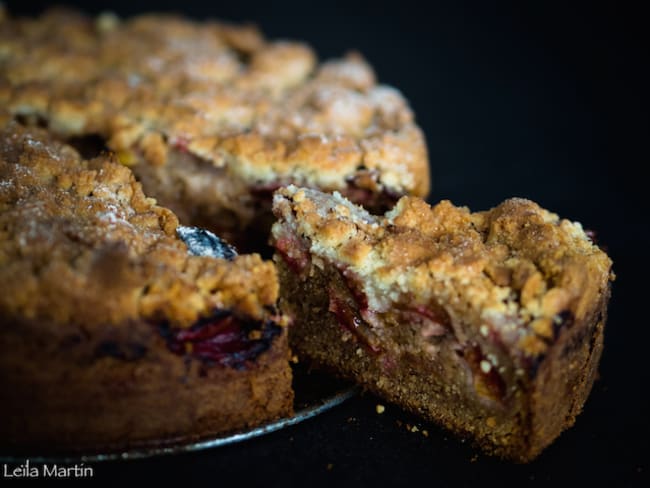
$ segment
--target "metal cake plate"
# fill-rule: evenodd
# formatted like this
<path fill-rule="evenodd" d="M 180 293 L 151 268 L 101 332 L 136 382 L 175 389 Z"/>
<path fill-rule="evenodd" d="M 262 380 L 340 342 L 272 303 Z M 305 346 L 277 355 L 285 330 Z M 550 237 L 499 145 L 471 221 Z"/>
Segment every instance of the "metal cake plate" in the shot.
<path fill-rule="evenodd" d="M 39 453 L 20 455 L 0 453 L 0 462 L 23 462 L 27 459 L 36 463 L 50 463 L 54 462 L 65 463 L 94 462 L 137 459 L 205 450 L 251 439 L 286 428 L 316 416 L 340 404 L 358 393 L 358 387 L 317 372 L 309 372 L 303 367 L 299 365 L 293 367 L 294 378 L 293 385 L 295 393 L 295 415 L 261 425 L 254 428 L 237 431 L 218 436 L 197 440 L 159 440 L 155 446 L 141 446 L 121 451 L 111 452 L 96 452 L 61 454 L 45 454 Z"/>

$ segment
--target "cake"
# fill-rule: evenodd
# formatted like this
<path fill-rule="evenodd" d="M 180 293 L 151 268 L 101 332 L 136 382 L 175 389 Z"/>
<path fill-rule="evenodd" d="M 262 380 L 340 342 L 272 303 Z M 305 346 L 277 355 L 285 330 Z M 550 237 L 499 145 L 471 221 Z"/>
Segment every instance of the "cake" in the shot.
<path fill-rule="evenodd" d="M 200 440 L 291 415 L 293 398 L 287 341 L 287 318 L 277 311 L 278 281 L 274 264 L 255 255 L 237 255 L 235 250 L 207 231 L 179 225 L 176 215 L 145 196 L 130 170 L 107 155 L 85 160 L 71 146 L 55 141 L 48 133 L 11 123 L 0 132 L 0 389 L 4 393 L 0 408 L 0 445 L 5 453 L 95 452 Z"/>
<path fill-rule="evenodd" d="M 517 461 L 530 461 L 575 421 L 592 387 L 603 345 L 603 332 L 612 276 L 610 259 L 585 233 L 580 224 L 564 220 L 528 200 L 513 198 L 486 212 L 472 213 L 445 200 L 432 207 L 417 197 L 403 197 L 385 215 L 373 215 L 336 193 L 326 194 L 315 190 L 290 186 L 275 193 L 273 210 L 278 219 L 271 230 L 280 280 L 281 308 L 293 318 L 289 344 L 302 360 L 355 381 L 380 396 L 474 441 L 486 452 Z"/>
<path fill-rule="evenodd" d="M 92 19 L 70 10 L 50 10 L 38 18 L 8 18 L 0 22 L 0 102 L 5 116 L 26 124 L 47 127 L 54 135 L 76 146 L 86 155 L 95 156 L 105 148 L 115 152 L 119 161 L 132 168 L 147 194 L 175 212 L 183 224 L 202 226 L 254 250 L 266 242 L 272 218 L 270 209 L 272 191 L 291 182 L 328 191 L 338 191 L 374 211 L 385 211 L 403 194 L 426 196 L 430 182 L 425 141 L 403 96 L 394 88 L 377 84 L 371 67 L 356 53 L 319 64 L 311 47 L 299 42 L 267 41 L 254 27 L 216 22 L 193 22 L 169 15 L 144 15 L 123 21 L 108 13 Z"/>

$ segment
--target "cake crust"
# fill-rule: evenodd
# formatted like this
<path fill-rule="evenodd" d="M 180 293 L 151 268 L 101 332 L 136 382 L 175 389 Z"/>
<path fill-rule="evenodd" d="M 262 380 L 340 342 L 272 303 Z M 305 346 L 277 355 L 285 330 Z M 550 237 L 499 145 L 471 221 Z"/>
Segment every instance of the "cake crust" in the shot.
<path fill-rule="evenodd" d="M 279 293 L 274 265 L 256 255 L 241 255 L 229 261 L 190 255 L 184 242 L 176 236 L 178 220 L 174 214 L 145 196 L 130 170 L 105 157 L 84 161 L 72 147 L 57 142 L 46 132 L 25 129 L 16 123 L 0 132 L 0 174 L 3 184 L 0 194 L 1 221 L 3 230 L 0 259 L 0 305 L 5 312 L 13 315 L 42 319 L 51 318 L 62 323 L 78 321 L 87 326 L 123 323 L 141 318 L 154 319 L 160 315 L 178 327 L 188 327 L 214 309 L 236 309 L 241 313 L 260 320 L 267 315 L 265 308 L 274 304 Z M 80 310 L 80 302 L 93 305 Z"/>
<path fill-rule="evenodd" d="M 275 193 L 274 210 L 279 219 L 272 231 L 281 284 L 281 304 L 294 318 L 291 341 L 293 349 L 306 360 L 353 379 L 382 396 L 477 442 L 485 451 L 520 461 L 529 461 L 574 422 L 593 384 L 601 351 L 611 279 L 611 261 L 585 234 L 579 224 L 568 222 L 524 199 L 511 199 L 489 211 L 473 213 L 444 201 L 433 207 L 416 198 L 404 197 L 384 216 L 374 216 L 336 194 L 332 195 L 290 186 Z"/>

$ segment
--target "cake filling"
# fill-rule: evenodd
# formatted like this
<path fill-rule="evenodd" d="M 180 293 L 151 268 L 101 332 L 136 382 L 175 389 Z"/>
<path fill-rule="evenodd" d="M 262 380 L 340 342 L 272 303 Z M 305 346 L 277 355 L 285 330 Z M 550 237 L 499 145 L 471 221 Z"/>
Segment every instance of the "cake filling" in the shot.
<path fill-rule="evenodd" d="M 381 352 L 381 347 L 377 344 L 377 340 L 371 333 L 370 329 L 366 323 L 362 318 L 354 298 L 347 290 L 342 290 L 340 286 L 333 285 L 328 289 L 329 299 L 328 311 L 336 316 L 340 326 L 346 331 L 352 334 L 354 338 L 371 352 L 377 354 Z"/>
<path fill-rule="evenodd" d="M 237 369 L 246 369 L 247 362 L 254 361 L 260 354 L 269 349 L 274 338 L 280 334 L 282 329 L 271 319 L 262 322 L 236 317 L 230 311 L 218 310 L 210 317 L 202 318 L 188 329 L 173 328 L 166 324 L 159 326 L 159 332 L 166 341 L 168 349 L 177 355 L 185 355 L 199 359 L 210 365 L 228 366 Z"/>

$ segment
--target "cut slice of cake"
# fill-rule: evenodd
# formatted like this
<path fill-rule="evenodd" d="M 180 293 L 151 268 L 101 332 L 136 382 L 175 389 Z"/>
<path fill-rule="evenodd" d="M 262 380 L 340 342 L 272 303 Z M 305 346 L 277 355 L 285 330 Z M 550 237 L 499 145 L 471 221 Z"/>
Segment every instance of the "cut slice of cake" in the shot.
<path fill-rule="evenodd" d="M 473 213 L 444 201 L 432 207 L 419 198 L 404 197 L 384 216 L 374 216 L 340 196 L 292 186 L 275 193 L 273 210 L 278 219 L 271 231 L 281 283 L 281 308 L 294 319 L 289 342 L 300 357 L 356 381 L 377 394 L 477 442 L 487 452 L 523 462 L 531 459 L 575 421 L 592 387 L 603 345 L 603 332 L 612 276 L 610 259 L 588 237 L 579 224 L 564 220 L 525 199 L 510 199 L 490 211 Z"/>
<path fill-rule="evenodd" d="M 196 440 L 291 415 L 293 396 L 287 344 L 287 319 L 276 311 L 278 284 L 275 266 L 256 255 L 238 255 L 217 237 L 202 230 L 179 226 L 175 215 L 145 196 L 129 169 L 105 157 L 85 160 L 71 147 L 51 140 L 47 133 L 13 124 L 0 133 L 0 389 L 4 393 L 0 408 L 0 446 L 5 454 L 93 451 Z"/>
<path fill-rule="evenodd" d="M 267 42 L 255 28 L 214 22 L 193 22 L 174 16 L 144 15 L 123 21 L 107 15 L 92 19 L 70 11 L 50 10 L 37 19 L 7 18 L 0 24 L 0 104 L 7 115 L 25 123 L 46 126 L 56 135 L 96 155 L 104 146 L 116 153 L 120 161 L 131 167 L 147 194 L 174 211 L 184 224 L 205 226 L 225 237 L 246 242 L 257 232 L 265 244 L 271 222 L 271 193 L 279 187 L 291 183 L 339 192 L 375 211 L 388 209 L 403 194 L 426 196 L 430 183 L 425 141 L 403 96 L 395 89 L 377 84 L 372 68 L 357 54 L 319 64 L 311 48 L 299 42 Z"/>

